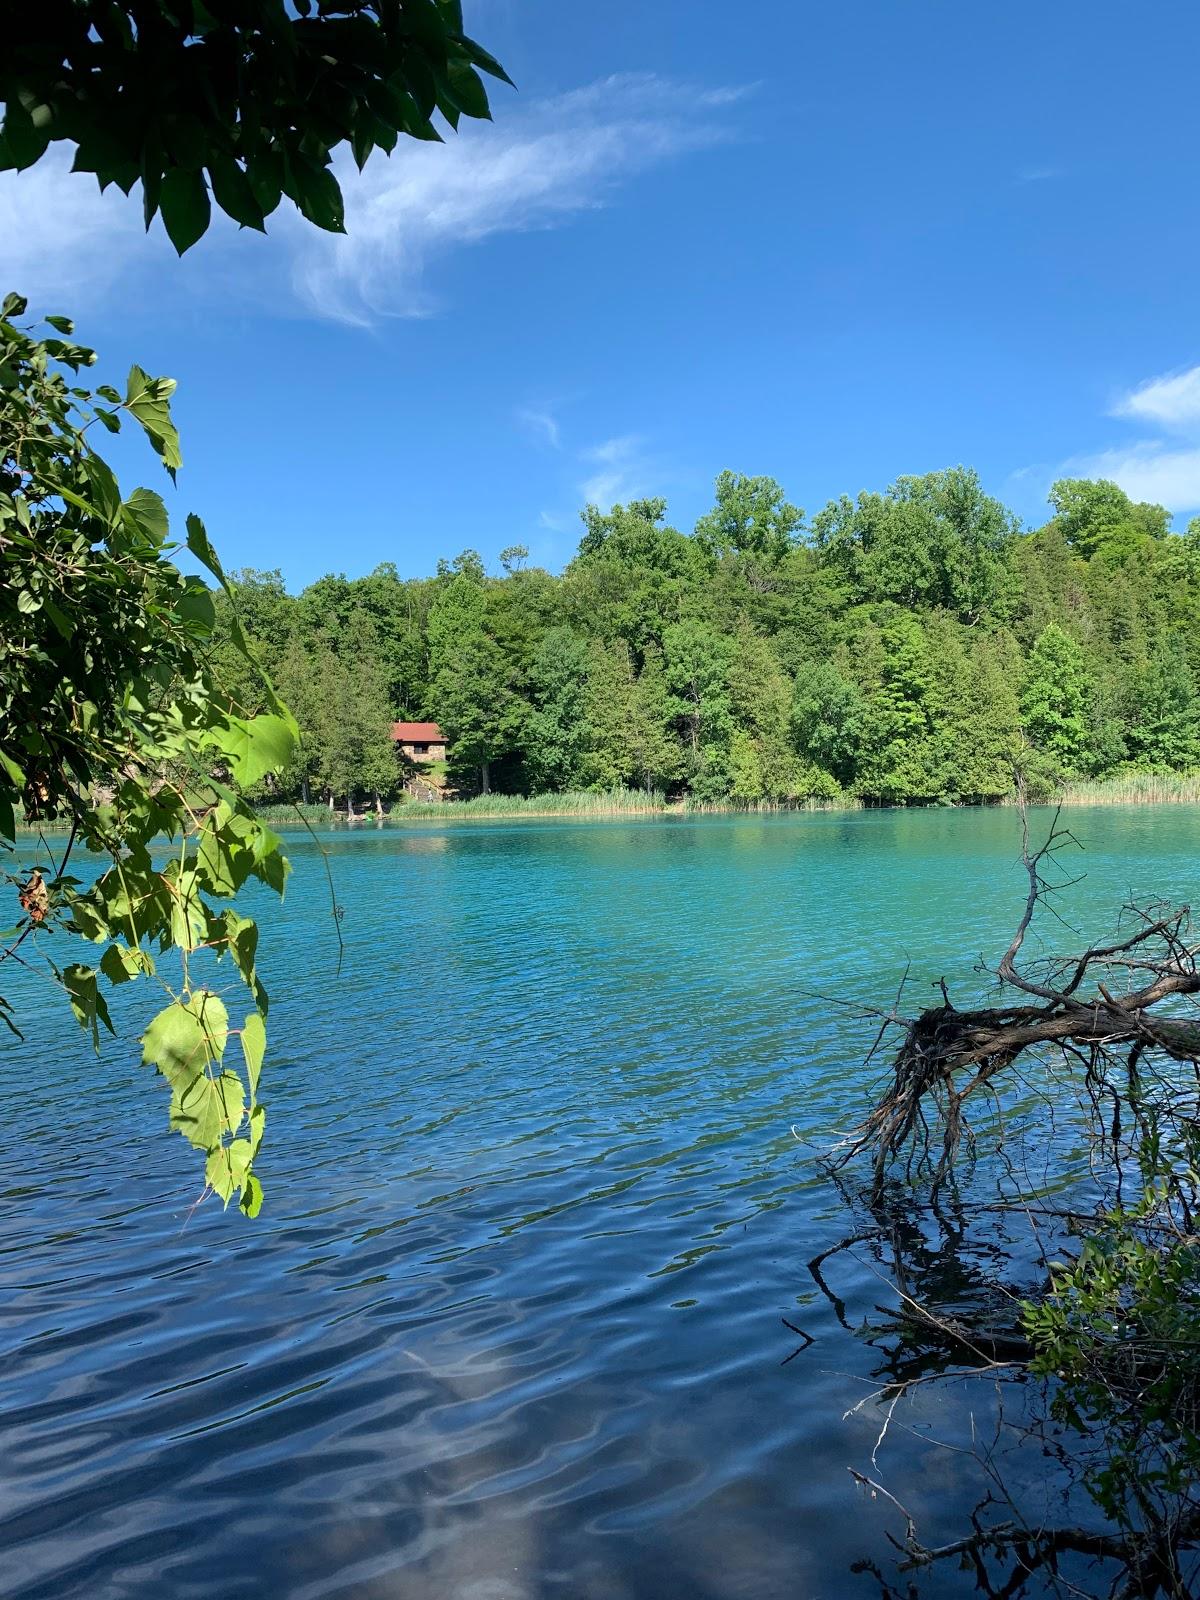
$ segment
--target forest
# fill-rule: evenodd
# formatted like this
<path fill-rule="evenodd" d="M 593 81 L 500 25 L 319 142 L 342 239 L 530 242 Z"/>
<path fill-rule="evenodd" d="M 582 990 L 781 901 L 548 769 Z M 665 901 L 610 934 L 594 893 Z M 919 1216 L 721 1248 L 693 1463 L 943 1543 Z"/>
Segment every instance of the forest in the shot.
<path fill-rule="evenodd" d="M 952 468 L 831 502 L 808 519 L 774 479 L 721 472 L 712 507 L 689 532 L 673 527 L 662 498 L 584 510 L 578 552 L 560 576 L 529 564 L 525 546 L 505 549 L 493 574 L 473 549 L 439 563 L 435 576 L 403 580 L 391 562 L 360 578 L 327 575 L 292 597 L 280 573 L 244 570 L 218 604 L 214 666 L 227 694 L 242 713 L 262 710 L 253 672 L 232 642 L 232 609 L 302 729 L 298 755 L 265 795 L 345 806 L 380 805 L 401 793 L 406 774 L 389 736 L 392 718 L 436 719 L 452 743 L 448 772 L 436 774 L 451 795 L 645 789 L 716 804 L 855 799 L 867 804 L 982 803 L 1008 796 L 1019 768 L 1034 794 L 1071 779 L 1188 772 L 1200 763 L 1200 518 L 1177 534 L 1164 507 L 1134 502 L 1111 481 L 1063 480 L 1053 485 L 1045 526 L 1027 531 L 970 469 Z"/>

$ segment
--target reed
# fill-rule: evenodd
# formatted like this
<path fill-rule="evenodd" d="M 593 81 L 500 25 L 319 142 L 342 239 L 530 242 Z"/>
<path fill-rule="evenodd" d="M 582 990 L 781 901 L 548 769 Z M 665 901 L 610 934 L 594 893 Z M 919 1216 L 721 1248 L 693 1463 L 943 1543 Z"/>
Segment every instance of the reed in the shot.
<path fill-rule="evenodd" d="M 1066 805 L 1086 805 L 1095 806 L 1140 804 L 1159 805 L 1200 803 L 1200 773 L 1183 774 L 1157 773 L 1130 773 L 1102 780 L 1068 782 L 1057 797 Z"/>
<path fill-rule="evenodd" d="M 258 819 L 267 823 L 284 825 L 302 820 L 313 827 L 329 826 L 331 812 L 325 803 L 296 803 L 256 804 L 253 809 Z"/>
<path fill-rule="evenodd" d="M 482 795 L 469 800 L 432 803 L 405 801 L 393 806 L 386 820 L 400 823 L 416 820 L 454 821 L 565 816 L 597 817 L 660 814 L 669 808 L 661 792 L 617 789 L 612 791 L 551 793 L 531 796 L 500 794 Z"/>

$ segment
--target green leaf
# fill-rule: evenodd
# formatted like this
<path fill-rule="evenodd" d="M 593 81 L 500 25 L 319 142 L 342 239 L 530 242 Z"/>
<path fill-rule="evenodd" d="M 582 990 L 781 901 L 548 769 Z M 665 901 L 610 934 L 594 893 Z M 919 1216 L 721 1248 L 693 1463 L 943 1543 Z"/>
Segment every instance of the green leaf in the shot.
<path fill-rule="evenodd" d="M 245 1019 L 240 1037 L 242 1050 L 246 1065 L 251 1099 L 254 1103 L 257 1099 L 257 1089 L 266 1046 L 266 1034 L 262 1017 L 256 1012 L 248 1015 Z"/>
<path fill-rule="evenodd" d="M 208 1155 L 205 1166 L 205 1181 L 227 1206 L 235 1187 L 228 1150 L 226 1146 L 221 1145 L 211 1151 Z"/>
<path fill-rule="evenodd" d="M 82 1027 L 91 1031 L 94 1049 L 99 1050 L 99 1034 L 98 1023 L 102 1021 L 110 1033 L 114 1031 L 105 1000 L 98 990 L 96 969 L 73 964 L 65 969 L 62 976 L 74 1014 Z"/>
<path fill-rule="evenodd" d="M 248 878 L 253 866 L 253 856 L 243 840 L 221 823 L 221 811 L 220 807 L 205 819 L 197 844 L 197 866 L 211 892 L 224 897 L 232 896 Z"/>
<path fill-rule="evenodd" d="M 178 433 L 171 419 L 168 401 L 174 389 L 174 381 L 169 379 L 150 379 L 142 369 L 134 365 L 130 372 L 127 389 L 126 408 L 141 424 L 153 447 L 172 476 L 182 464 Z"/>
<path fill-rule="evenodd" d="M 213 1076 L 202 1070 L 185 1083 L 175 1083 L 170 1112 L 170 1124 L 197 1149 L 211 1151 L 228 1135 L 236 1132 L 244 1116 L 245 1102 L 244 1086 L 236 1073 L 227 1070 Z"/>
<path fill-rule="evenodd" d="M 49 108 L 41 105 L 33 115 L 15 94 L 10 94 L 6 102 L 2 133 L 8 157 L 13 165 L 20 171 L 35 164 L 44 154 L 50 141 L 51 119 Z"/>
<path fill-rule="evenodd" d="M 224 1050 L 228 1028 L 227 1011 L 221 999 L 210 991 L 197 991 L 187 1002 L 175 1001 L 158 1013 L 148 1026 L 143 1036 L 143 1063 L 155 1066 L 162 1075 L 175 1085 L 187 1085 L 210 1061 L 219 1059 Z"/>
<path fill-rule="evenodd" d="M 46 613 L 56 630 L 64 640 L 69 641 L 73 638 L 75 630 L 71 620 L 48 595 L 44 601 Z"/>
<path fill-rule="evenodd" d="M 259 781 L 269 772 L 277 772 L 286 767 L 293 754 L 295 742 L 292 730 L 284 717 L 269 712 L 247 719 L 230 717 L 226 729 L 209 735 L 206 741 L 223 755 L 229 764 L 236 782 L 245 789 Z"/>
<path fill-rule="evenodd" d="M 256 1156 L 261 1146 L 265 1130 L 266 1108 L 260 1104 L 256 1104 L 252 1109 L 248 1121 L 252 1156 Z"/>
<path fill-rule="evenodd" d="M 111 469 L 102 459 L 92 454 L 85 459 L 82 468 L 99 514 L 110 524 L 115 523 L 120 511 L 121 499 L 117 480 Z"/>
<path fill-rule="evenodd" d="M 189 585 L 176 603 L 175 610 L 178 617 L 185 623 L 193 626 L 206 636 L 211 633 L 215 624 L 216 613 L 212 593 L 197 579 L 193 587 L 189 579 Z"/>
<path fill-rule="evenodd" d="M 261 1182 L 251 1172 L 247 1177 L 240 1201 L 240 1208 L 247 1217 L 251 1219 L 257 1217 L 261 1209 L 263 1197 Z"/>
<path fill-rule="evenodd" d="M 430 47 L 437 54 L 443 54 L 446 48 L 447 22 L 435 0 L 404 0 L 404 20 L 414 37 Z"/>
<path fill-rule="evenodd" d="M 161 544 L 166 538 L 169 530 L 168 515 L 161 496 L 147 488 L 136 488 L 121 507 L 128 519 L 155 544 Z"/>
<path fill-rule="evenodd" d="M 197 990 L 188 1003 L 195 1009 L 205 1033 L 208 1045 L 214 1059 L 219 1059 L 224 1053 L 228 1035 L 228 1014 L 226 1006 L 219 996 L 209 990 Z"/>
<path fill-rule="evenodd" d="M 241 226 L 265 232 L 264 212 L 245 173 L 230 156 L 214 156 L 208 165 L 213 197 L 220 208 Z"/>
<path fill-rule="evenodd" d="M 485 49 L 473 40 L 464 36 L 461 41 L 463 47 L 472 62 L 490 75 L 516 88 L 515 84 L 500 63 Z"/>
<path fill-rule="evenodd" d="M 116 941 L 107 948 L 100 962 L 100 970 L 114 986 L 133 980 L 141 976 L 154 974 L 155 964 L 149 953 L 139 948 L 133 948 Z"/>
<path fill-rule="evenodd" d="M 177 860 L 169 863 L 163 873 L 163 877 L 173 890 L 170 900 L 170 941 L 179 948 L 190 952 L 199 949 L 209 942 L 216 932 L 217 920 L 203 898 L 202 874 L 194 857 L 188 857 L 182 867 Z"/>
<path fill-rule="evenodd" d="M 26 780 L 24 771 L 13 759 L 2 750 L 0 750 L 0 765 L 12 783 L 18 787 L 23 789 Z"/>
<path fill-rule="evenodd" d="M 344 204 L 341 190 L 330 168 L 321 165 L 297 153 L 285 159 L 290 180 L 285 189 L 307 219 L 326 231 L 345 233 Z"/>
<path fill-rule="evenodd" d="M 208 1183 L 227 1205 L 235 1190 L 240 1192 L 244 1189 L 253 1155 L 252 1143 L 245 1139 L 237 1139 L 228 1145 L 221 1145 L 211 1151 L 206 1162 L 205 1175 Z"/>
<path fill-rule="evenodd" d="M 478 119 L 491 119 L 491 113 L 485 89 L 474 69 L 464 61 L 451 61 L 447 76 L 447 87 L 454 104 L 465 114 Z"/>
<path fill-rule="evenodd" d="M 227 580 L 218 556 L 210 541 L 201 519 L 193 514 L 188 514 L 186 521 L 187 534 L 186 539 L 187 548 L 220 583 L 227 589 Z"/>
<path fill-rule="evenodd" d="M 163 177 L 159 197 L 159 206 L 168 235 L 180 257 L 204 234 L 210 222 L 210 203 L 207 189 L 201 172 L 173 166 Z"/>
<path fill-rule="evenodd" d="M 226 933 L 226 947 L 243 981 L 251 992 L 259 1012 L 264 1019 L 268 1012 L 268 997 L 257 975 L 255 964 L 258 936 L 258 928 L 253 920 L 239 915 L 232 907 L 224 912 L 222 919 Z"/>
<path fill-rule="evenodd" d="M 282 165 L 274 150 L 260 145 L 246 160 L 246 176 L 256 203 L 263 217 L 270 215 L 278 207 L 282 193 Z"/>
<path fill-rule="evenodd" d="M 204 1029 L 197 1014 L 181 1002 L 174 1002 L 156 1015 L 143 1034 L 143 1064 L 153 1065 L 170 1081 L 177 1079 L 188 1081 L 208 1060 Z"/>

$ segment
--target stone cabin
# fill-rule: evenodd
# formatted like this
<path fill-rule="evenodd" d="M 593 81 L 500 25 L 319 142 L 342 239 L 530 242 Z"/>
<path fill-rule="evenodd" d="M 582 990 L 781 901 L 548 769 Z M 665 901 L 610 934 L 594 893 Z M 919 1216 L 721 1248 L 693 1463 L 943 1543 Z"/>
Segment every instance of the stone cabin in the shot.
<path fill-rule="evenodd" d="M 447 759 L 447 739 L 435 722 L 407 722 L 401 721 L 392 724 L 392 738 L 404 756 L 415 763 L 428 763 Z"/>

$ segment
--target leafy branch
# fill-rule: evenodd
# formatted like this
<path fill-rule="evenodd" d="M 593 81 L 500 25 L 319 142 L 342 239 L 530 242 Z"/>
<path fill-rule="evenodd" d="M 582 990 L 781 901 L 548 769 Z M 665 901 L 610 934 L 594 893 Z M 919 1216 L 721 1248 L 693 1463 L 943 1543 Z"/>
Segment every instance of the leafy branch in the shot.
<path fill-rule="evenodd" d="M 41 832 L 34 860 L 0 876 L 16 894 L 19 914 L 0 956 L 40 970 L 58 985 L 98 1050 L 101 1027 L 113 1031 L 105 989 L 144 979 L 158 984 L 167 1000 L 142 1035 L 142 1056 L 170 1085 L 169 1122 L 204 1158 L 205 1188 L 255 1216 L 263 1196 L 254 1168 L 266 1124 L 259 1086 L 267 1042 L 268 995 L 256 968 L 258 928 L 234 903 L 252 878 L 282 895 L 289 869 L 279 838 L 256 818 L 242 795 L 293 758 L 297 724 L 263 672 L 235 616 L 232 645 L 260 679 L 266 710 L 247 715 L 212 675 L 210 645 L 215 613 L 208 586 L 171 563 L 167 511 L 159 495 L 140 487 L 126 497 L 87 436 L 97 419 L 109 433 L 134 419 L 172 478 L 183 462 L 169 404 L 174 382 L 132 368 L 124 395 L 105 385 L 92 392 L 73 381 L 96 357 L 71 341 L 67 319 L 48 318 L 56 336 L 40 339 L 17 323 L 27 304 L 12 294 L 0 306 L 0 816 L 0 848 L 15 858 L 18 825 L 66 821 L 70 836 L 57 863 Z M 239 1028 L 230 1028 L 228 1004 L 210 980 L 212 963 L 231 967 L 251 1006 Z M 188 516 L 186 546 L 232 600 L 232 591 L 201 521 Z M 52 954 L 63 935 L 77 935 L 102 948 L 94 961 L 59 965 Z M 79 842 L 105 863 L 87 882 L 69 872 Z M 0 1019 L 17 1032 L 12 1006 L 0 997 Z M 240 1070 L 226 1053 L 230 1036 L 240 1041 Z M 164 973 L 164 956 L 179 964 L 175 982 Z"/>

